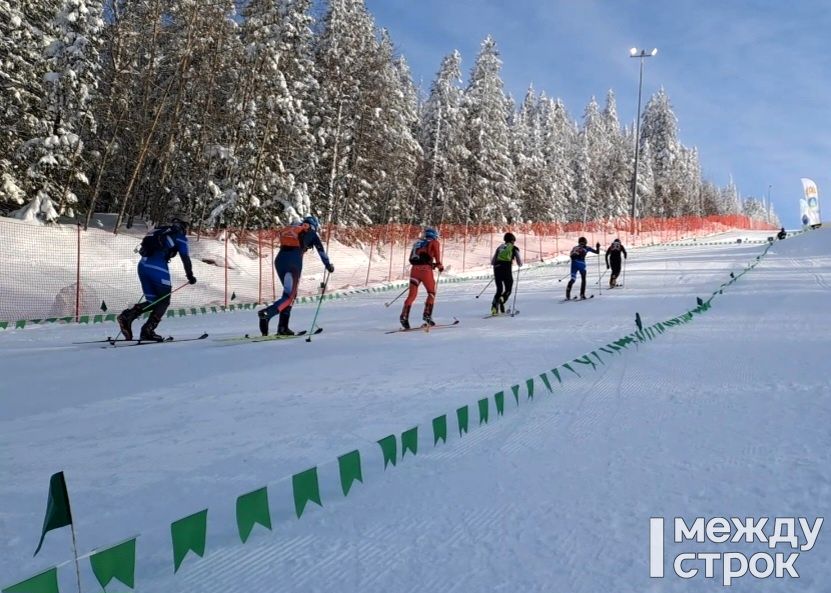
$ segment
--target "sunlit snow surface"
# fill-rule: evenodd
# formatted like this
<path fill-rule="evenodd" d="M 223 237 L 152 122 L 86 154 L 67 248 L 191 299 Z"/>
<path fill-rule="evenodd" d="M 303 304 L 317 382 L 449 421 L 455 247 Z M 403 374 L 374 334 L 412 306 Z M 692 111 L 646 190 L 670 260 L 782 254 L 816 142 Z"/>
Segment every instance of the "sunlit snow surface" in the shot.
<path fill-rule="evenodd" d="M 509 388 L 632 332 L 637 311 L 647 325 L 683 314 L 762 253 L 763 245 L 735 244 L 724 234 L 724 246 L 644 249 L 631 252 L 623 289 L 606 291 L 586 303 L 562 303 L 564 266 L 523 271 L 518 283 L 517 318 L 486 319 L 491 291 L 476 299 L 485 281 L 439 286 L 436 320 L 461 319 L 458 327 L 429 333 L 383 334 L 397 326 L 400 301 L 385 309 L 395 291 L 325 302 L 319 317 L 325 333 L 306 340 L 228 346 L 219 339 L 257 331 L 253 311 L 163 320 L 159 332 L 181 338 L 210 332 L 208 341 L 119 349 L 71 343 L 113 335 L 115 325 L 32 327 L 0 333 L 0 588 L 72 558 L 68 529 L 50 532 L 39 557 L 32 559 L 43 519 L 49 475 L 66 471 L 81 554 L 138 535 L 137 590 L 144 593 L 305 591 L 406 592 L 567 592 L 721 591 L 720 580 L 676 578 L 669 563 L 665 579 L 649 579 L 649 518 L 831 516 L 831 381 L 830 374 L 831 232 L 822 230 L 775 244 L 760 265 L 716 297 L 709 312 L 611 360 L 597 372 L 565 378 L 564 384 L 516 407 Z M 730 591 L 829 591 L 831 527 L 825 526 L 814 548 L 798 557 L 799 579 L 738 579 Z M 169 523 L 209 507 L 206 558 L 189 556 L 174 577 Z M 236 497 L 268 484 L 274 531 L 256 527 L 247 545 L 239 542 L 234 515 Z M 299 521 L 294 516 L 290 476 L 318 465 L 324 508 L 312 505 Z M 419 426 L 419 450 L 384 472 L 377 440 Z M 345 499 L 339 489 L 337 457 L 356 448 L 363 456 L 364 479 Z M 480 426 L 475 402 L 507 389 L 505 416 Z M 448 413 L 449 442 L 433 448 L 431 420 Z M 471 405 L 471 432 L 459 440 L 454 410 Z M 291 326 L 298 331 L 310 325 L 313 307 L 295 307 Z M 60 567 L 61 591 L 75 590 L 73 565 Z M 85 559 L 81 560 L 84 591 L 100 590 Z M 597 281 L 597 259 L 589 256 L 589 282 Z M 775 551 L 759 545 L 712 550 Z M 419 319 L 423 293 L 410 320 Z M 667 555 L 682 550 L 668 541 Z"/>

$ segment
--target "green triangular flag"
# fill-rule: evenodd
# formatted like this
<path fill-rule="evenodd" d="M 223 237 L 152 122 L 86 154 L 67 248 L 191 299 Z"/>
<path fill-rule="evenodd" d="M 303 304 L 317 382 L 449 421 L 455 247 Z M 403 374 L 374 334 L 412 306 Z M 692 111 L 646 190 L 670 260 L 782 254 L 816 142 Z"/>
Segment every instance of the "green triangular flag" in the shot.
<path fill-rule="evenodd" d="M 342 489 L 344 496 L 348 495 L 352 485 L 356 480 L 362 483 L 362 475 L 360 453 L 356 450 L 338 457 L 339 466 L 339 470 Z"/>
<path fill-rule="evenodd" d="M 519 404 L 519 385 L 513 385 L 511 388 L 517 407 Z"/>
<path fill-rule="evenodd" d="M 552 387 L 548 376 L 547 373 L 542 373 L 539 375 L 549 393 L 553 393 L 553 389 Z"/>
<path fill-rule="evenodd" d="M 384 468 L 385 470 L 390 463 L 394 466 L 396 465 L 397 457 L 397 443 L 394 435 L 390 435 L 376 442 L 381 446 L 384 462 Z"/>
<path fill-rule="evenodd" d="M 463 434 L 468 432 L 469 418 L 469 411 L 468 406 L 464 406 L 457 409 L 457 418 L 459 430 L 459 436 L 461 437 Z"/>
<path fill-rule="evenodd" d="M 242 543 L 246 543 L 255 525 L 261 525 L 269 530 L 272 528 L 268 501 L 267 486 L 238 497 L 236 503 L 236 517 L 239 535 Z"/>
<path fill-rule="evenodd" d="M 100 308 L 103 312 L 106 312 L 108 309 L 106 304 L 104 300 L 103 299 Z"/>
<path fill-rule="evenodd" d="M 307 502 L 312 501 L 322 507 L 317 471 L 317 467 L 313 468 L 292 476 L 294 500 L 297 517 L 300 518 L 305 508 Z"/>
<path fill-rule="evenodd" d="M 557 370 L 556 368 L 551 371 L 555 376 L 558 381 L 559 384 L 563 384 L 561 383 L 563 382 L 558 369 Z"/>
<path fill-rule="evenodd" d="M 2 590 L 2 593 L 58 593 L 57 568 L 54 567 L 31 578 L 11 586 Z"/>
<path fill-rule="evenodd" d="M 176 521 L 171 524 L 171 533 L 174 558 L 174 573 L 177 572 L 188 552 L 193 551 L 198 557 L 203 557 L 205 552 L 208 508 Z"/>
<path fill-rule="evenodd" d="M 479 425 L 488 423 L 489 415 L 489 400 L 486 398 L 478 400 L 479 420 Z"/>
<path fill-rule="evenodd" d="M 494 395 L 495 404 L 498 416 L 504 416 L 504 392 L 499 392 Z"/>
<path fill-rule="evenodd" d="M 526 380 L 526 386 L 528 395 L 528 399 L 533 399 L 535 387 L 533 378 L 531 378 Z"/>
<path fill-rule="evenodd" d="M 565 368 L 573 373 L 579 377 L 581 377 L 582 376 L 573 369 L 570 365 L 566 363 L 567 364 L 563 364 L 562 367 Z"/>
<path fill-rule="evenodd" d="M 47 507 L 40 540 L 34 555 L 36 556 L 42 546 L 45 536 L 48 531 L 70 525 L 72 524 L 72 518 L 68 495 L 63 471 L 51 475 L 47 504 Z"/>
<path fill-rule="evenodd" d="M 402 452 L 402 461 L 408 449 L 415 456 L 417 453 L 417 448 L 418 438 L 417 434 L 418 427 L 413 428 L 401 434 Z"/>
<path fill-rule="evenodd" d="M 432 424 L 433 428 L 434 440 L 434 446 L 437 445 L 438 441 L 442 440 L 445 444 L 447 440 L 447 418 L 445 414 L 441 416 L 433 419 Z"/>
<path fill-rule="evenodd" d="M 127 541 L 99 552 L 94 553 L 89 557 L 92 570 L 102 589 L 106 590 L 107 585 L 115 578 L 129 588 L 134 589 L 136 554 L 136 538 Z"/>

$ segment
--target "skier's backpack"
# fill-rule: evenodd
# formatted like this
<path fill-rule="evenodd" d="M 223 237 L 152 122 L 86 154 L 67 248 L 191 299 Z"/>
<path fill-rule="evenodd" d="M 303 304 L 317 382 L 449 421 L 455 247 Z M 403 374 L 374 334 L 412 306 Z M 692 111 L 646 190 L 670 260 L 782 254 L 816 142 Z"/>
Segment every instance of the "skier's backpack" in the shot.
<path fill-rule="evenodd" d="M 505 262 L 510 263 L 514 257 L 515 249 L 516 249 L 514 245 L 510 243 L 505 243 L 498 248 L 496 258 L 497 262 Z"/>
<path fill-rule="evenodd" d="M 430 264 L 432 259 L 427 250 L 430 241 L 426 239 L 420 239 L 414 243 L 409 258 L 409 263 L 413 265 Z"/>
<path fill-rule="evenodd" d="M 174 232 L 173 227 L 160 227 L 148 234 L 142 239 L 139 252 L 142 257 L 149 257 L 161 251 L 165 251 L 168 260 L 175 256 L 177 250 L 175 247 L 171 248 L 167 243 L 167 237 Z"/>
<path fill-rule="evenodd" d="M 586 251 L 585 247 L 581 245 L 577 245 L 570 251 L 570 256 L 572 260 L 579 259 L 586 256 Z"/>
<path fill-rule="evenodd" d="M 311 229 L 310 225 L 306 223 L 302 223 L 286 227 L 281 230 L 279 236 L 281 247 L 294 248 L 302 247 L 301 235 Z"/>

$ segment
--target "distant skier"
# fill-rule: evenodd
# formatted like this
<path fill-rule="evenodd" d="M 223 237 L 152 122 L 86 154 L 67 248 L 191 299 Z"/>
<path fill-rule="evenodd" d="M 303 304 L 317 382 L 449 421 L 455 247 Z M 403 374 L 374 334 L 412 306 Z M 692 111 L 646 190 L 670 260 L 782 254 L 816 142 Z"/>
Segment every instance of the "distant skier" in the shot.
<path fill-rule="evenodd" d="M 427 292 L 423 315 L 424 323 L 431 326 L 436 324 L 432 318 L 436 289 L 436 281 L 433 275 L 433 270 L 438 269 L 440 273 L 445 269 L 441 261 L 441 248 L 438 238 L 438 231 L 428 226 L 423 232 L 421 238 L 415 242 L 411 250 L 409 260 L 411 267 L 409 291 L 400 316 L 400 323 L 404 329 L 410 329 L 409 318 L 411 307 L 417 296 L 419 285 L 423 283 Z"/>
<path fill-rule="evenodd" d="M 140 341 L 164 341 L 163 337 L 154 332 L 169 306 L 171 291 L 171 279 L 168 262 L 178 254 L 182 262 L 189 284 L 197 283 L 192 271 L 187 238 L 188 222 L 181 217 L 174 217 L 169 225 L 158 227 L 144 237 L 139 252 L 142 257 L 137 266 L 138 274 L 146 302 L 137 304 L 118 315 L 117 321 L 125 339 L 133 340 L 132 322 L 148 309 L 152 312 L 141 329 Z"/>
<path fill-rule="evenodd" d="M 316 216 L 307 216 L 303 220 L 280 230 L 280 248 L 274 264 L 279 278 L 283 286 L 283 292 L 280 298 L 266 308 L 258 311 L 259 328 L 263 336 L 267 336 L 271 317 L 279 314 L 277 334 L 290 336 L 296 334 L 288 327 L 293 303 L 296 297 L 302 273 L 304 253 L 313 247 L 316 249 L 323 264 L 330 274 L 334 272 L 334 267 L 331 263 L 319 237 L 320 223 Z"/>
<path fill-rule="evenodd" d="M 784 227 L 782 227 L 777 235 L 777 238 L 780 240 L 784 240 L 787 236 L 787 234 Z"/>
<path fill-rule="evenodd" d="M 570 255 L 571 261 L 571 278 L 567 286 L 566 295 L 567 300 L 571 300 L 571 290 L 579 272 L 581 279 L 580 299 L 586 299 L 585 291 L 586 287 L 586 267 L 585 258 L 588 251 L 599 255 L 600 251 L 600 243 L 598 242 L 595 248 L 589 247 L 585 237 L 578 238 L 578 245 L 572 248 Z"/>
<path fill-rule="evenodd" d="M 605 253 L 605 260 L 607 270 L 611 268 L 611 275 L 609 281 L 609 287 L 613 288 L 617 286 L 617 279 L 621 273 L 622 259 L 627 259 L 627 253 L 620 240 L 616 238 L 608 248 Z"/>
<path fill-rule="evenodd" d="M 515 246 L 516 236 L 509 232 L 503 236 L 504 243 L 497 248 L 492 258 L 491 264 L 494 270 L 494 276 L 496 288 L 496 293 L 492 301 L 491 314 L 505 313 L 505 304 L 508 300 L 511 294 L 513 283 L 512 264 L 515 259 L 519 268 L 522 266 L 522 260 L 520 255 L 519 248 Z"/>

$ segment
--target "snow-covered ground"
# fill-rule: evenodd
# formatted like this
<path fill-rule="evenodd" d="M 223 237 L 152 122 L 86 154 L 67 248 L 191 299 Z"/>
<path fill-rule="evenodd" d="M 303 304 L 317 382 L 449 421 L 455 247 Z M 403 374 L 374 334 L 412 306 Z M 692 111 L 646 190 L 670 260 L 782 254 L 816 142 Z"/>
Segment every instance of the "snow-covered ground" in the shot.
<path fill-rule="evenodd" d="M 112 325 L 35 327 L 0 333 L 0 588 L 71 558 L 68 530 L 49 532 L 39 557 L 32 559 L 42 523 L 49 475 L 65 470 L 82 554 L 139 535 L 136 590 L 144 592 L 328 591 L 393 592 L 456 591 L 625 592 L 722 590 L 720 580 L 675 578 L 649 579 L 649 517 L 796 517 L 825 517 L 831 510 L 831 382 L 828 372 L 831 233 L 824 229 L 775 244 L 760 264 L 714 298 L 711 311 L 606 361 L 596 372 L 567 373 L 549 396 L 538 376 L 633 332 L 636 311 L 647 325 L 683 314 L 756 259 L 764 246 L 729 243 L 747 232 L 722 237 L 726 245 L 643 249 L 631 253 L 623 290 L 606 291 L 586 303 L 562 303 L 564 266 L 523 271 L 518 285 L 517 318 L 484 319 L 491 291 L 475 300 L 485 281 L 440 286 L 436 319 L 460 318 L 460 326 L 434 332 L 384 335 L 396 327 L 399 305 L 383 306 L 395 293 L 372 293 L 324 303 L 320 319 L 325 333 L 306 340 L 234 345 L 219 340 L 257 329 L 253 311 L 165 320 L 159 330 L 182 338 L 210 331 L 208 341 L 119 349 L 71 343 L 113 334 Z M 732 591 L 829 591 L 831 536 L 822 532 L 814 548 L 798 556 L 799 579 L 738 579 Z M 174 576 L 169 523 L 208 507 L 206 557 L 189 556 Z M 237 496 L 268 485 L 273 532 L 256 526 L 247 544 L 240 544 L 233 512 Z M 290 475 L 318 466 L 323 506 L 310 505 L 299 521 L 294 515 Z M 419 426 L 418 451 L 385 470 L 377 440 Z M 338 456 L 357 449 L 362 453 L 364 481 L 344 497 L 338 483 Z M 449 442 L 433 447 L 431 421 L 447 413 Z M 470 433 L 459 439 L 455 410 L 470 405 Z M 301 330 L 311 322 L 313 307 L 296 307 L 292 327 Z M 74 566 L 64 563 L 59 571 L 62 592 L 74 590 Z M 86 559 L 80 561 L 85 592 L 99 590 Z M 490 397 L 490 423 L 479 427 L 477 400 Z M 505 390 L 505 416 L 496 418 L 492 395 Z M 527 401 L 525 379 L 537 377 L 535 399 Z M 589 282 L 597 280 L 597 261 L 589 258 Z M 521 384 L 519 407 L 510 390 Z"/>

